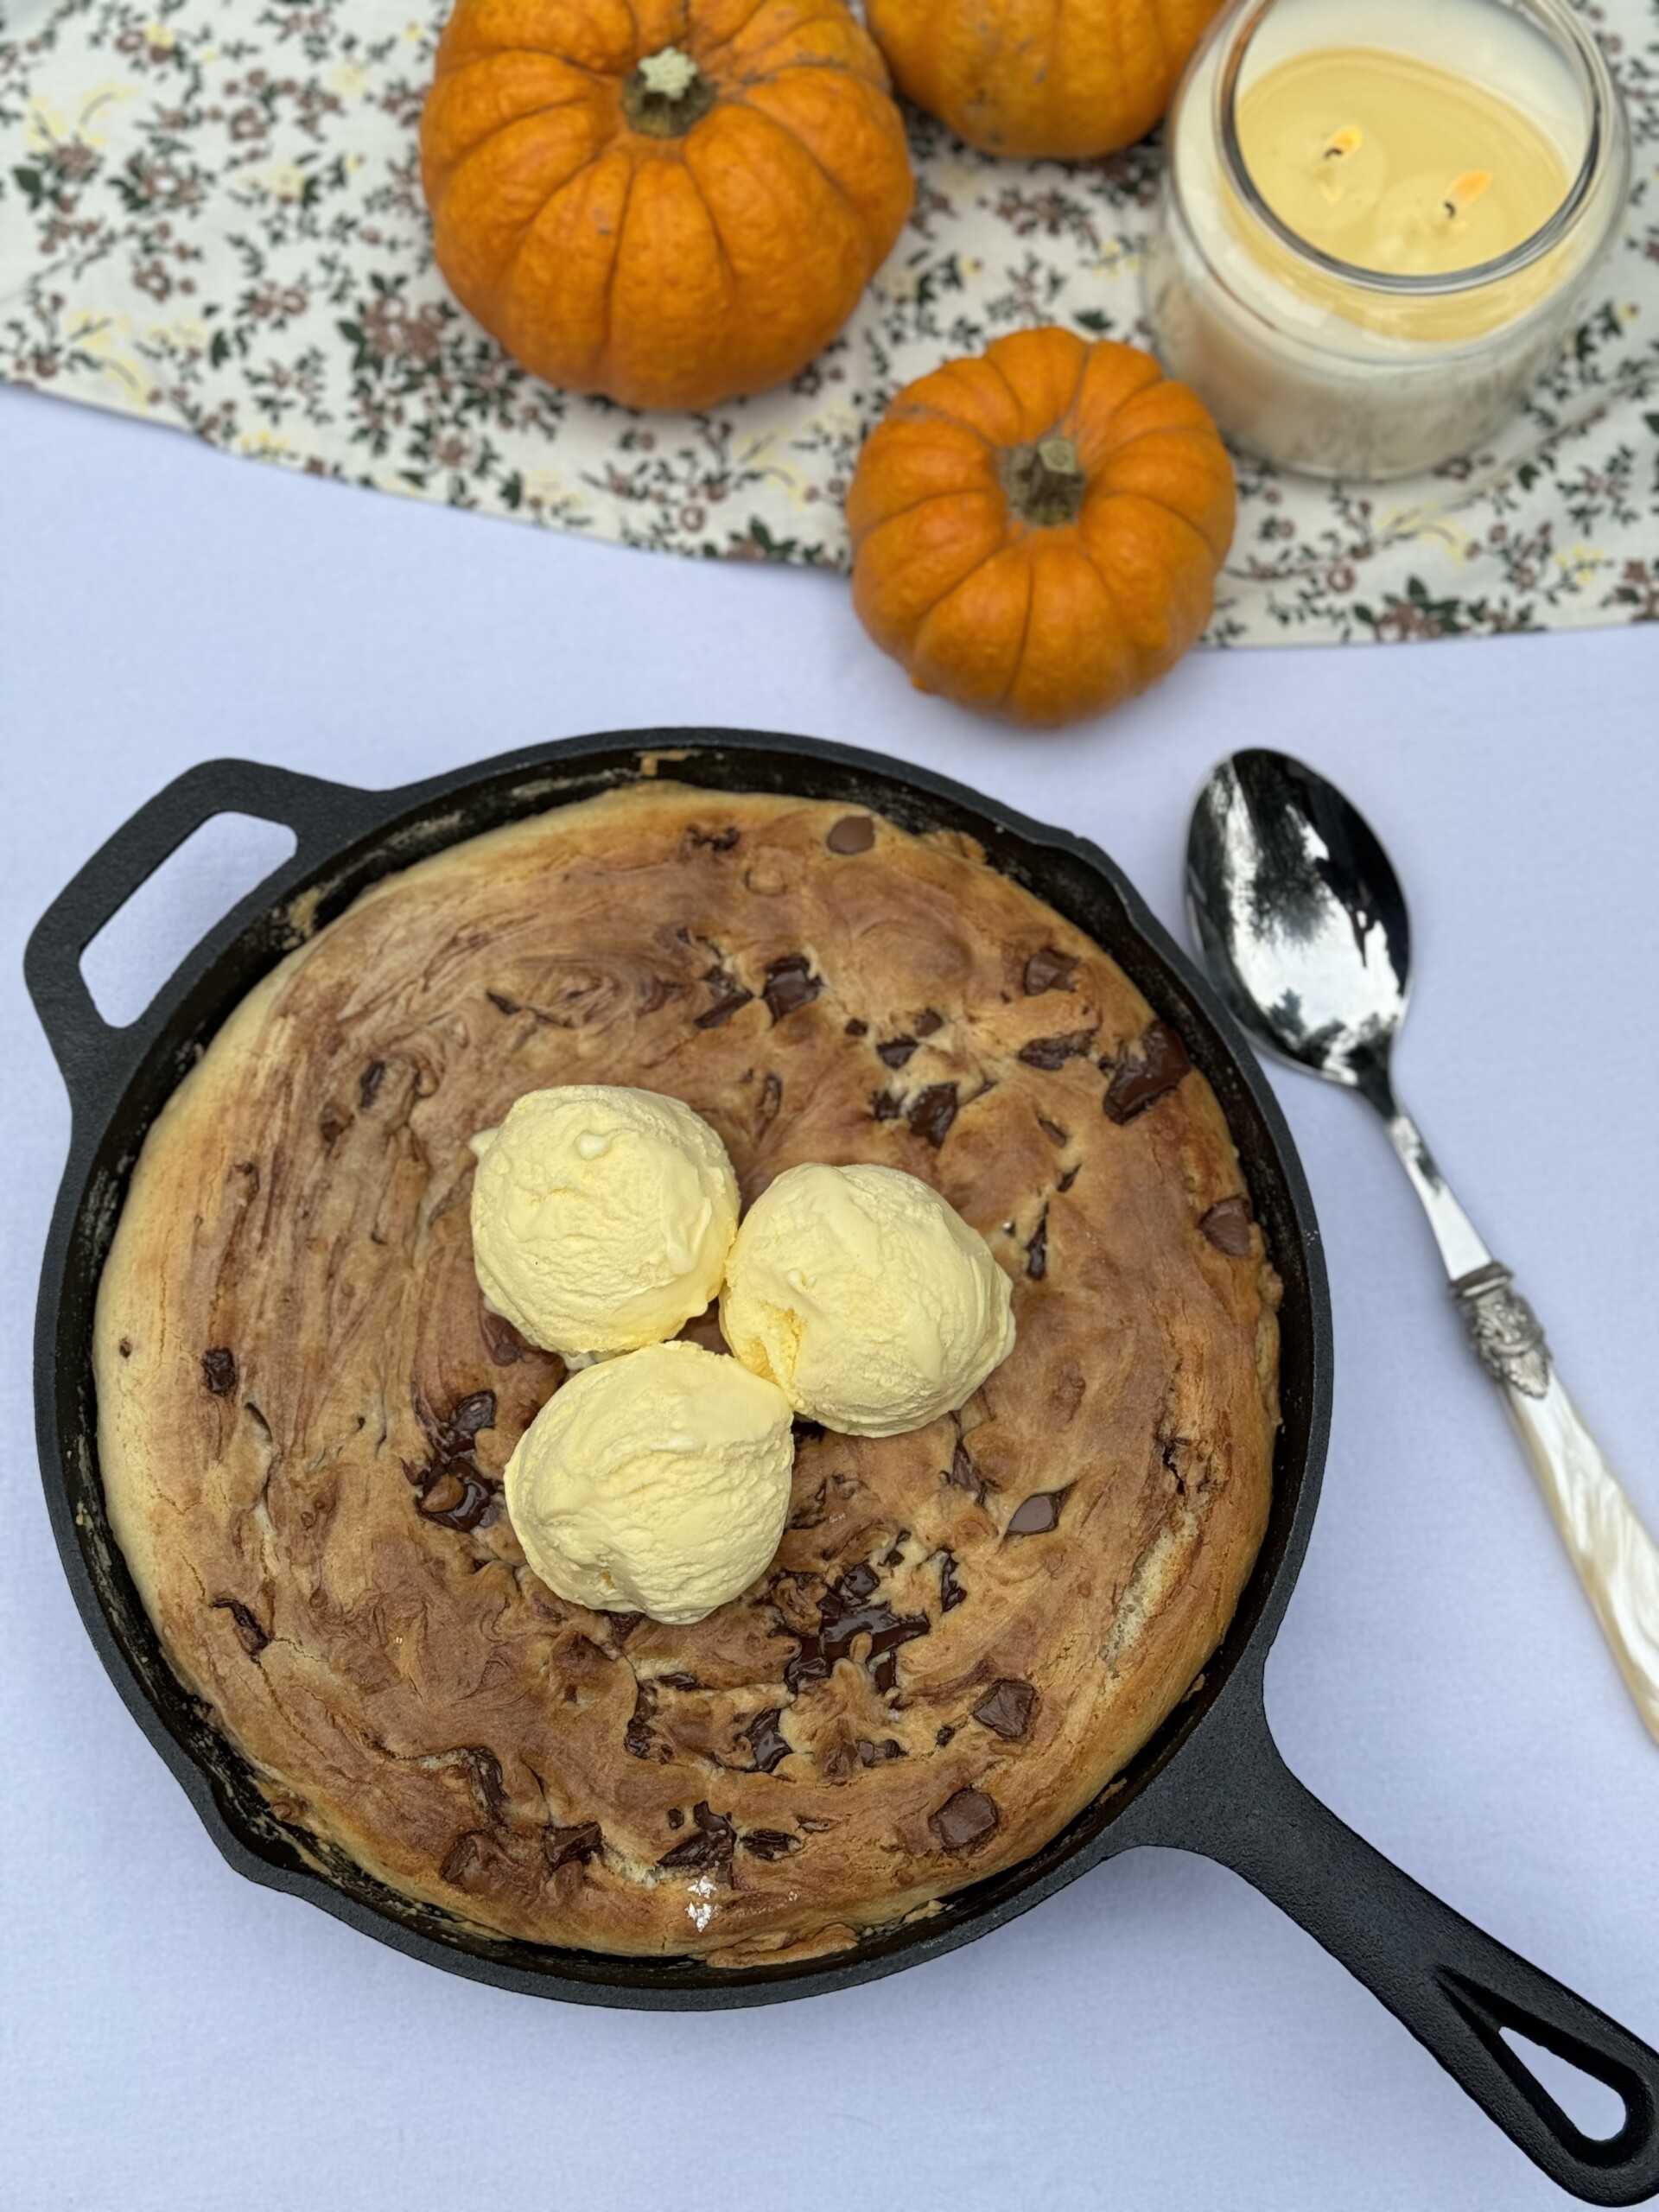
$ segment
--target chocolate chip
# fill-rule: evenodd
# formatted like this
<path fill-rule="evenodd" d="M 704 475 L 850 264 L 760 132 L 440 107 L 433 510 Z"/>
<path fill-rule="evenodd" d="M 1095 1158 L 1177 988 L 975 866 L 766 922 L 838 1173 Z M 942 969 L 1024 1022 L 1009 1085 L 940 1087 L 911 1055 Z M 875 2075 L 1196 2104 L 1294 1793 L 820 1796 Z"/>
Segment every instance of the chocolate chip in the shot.
<path fill-rule="evenodd" d="M 867 1565 L 852 1569 L 839 1585 L 830 1587 L 819 1602 L 820 1624 L 817 1631 L 787 1631 L 797 1637 L 798 1649 L 785 1668 L 785 1681 L 793 1696 L 816 1682 L 827 1681 L 838 1660 L 850 1656 L 855 1643 L 861 1637 L 869 1637 L 868 1660 L 873 1665 L 906 1642 L 930 1632 L 931 1623 L 925 1615 L 900 1617 L 887 1601 L 869 1599 L 877 1579 Z M 892 1688 L 892 1673 L 880 1687 Z"/>
<path fill-rule="evenodd" d="M 936 1009 L 925 1007 L 916 1017 L 912 1026 L 917 1037 L 925 1039 L 936 1033 L 944 1025 L 944 1016 Z"/>
<path fill-rule="evenodd" d="M 681 1691 L 694 1691 L 699 1689 L 702 1686 L 697 1677 L 690 1672 L 677 1670 L 657 1675 L 654 1679 L 658 1685 Z"/>
<path fill-rule="evenodd" d="M 874 1567 L 869 1562 L 862 1562 L 852 1568 L 842 1577 L 840 1586 L 845 1596 L 853 1601 L 861 1603 L 873 1593 L 878 1585 L 880 1578 Z"/>
<path fill-rule="evenodd" d="M 238 1640 L 248 1657 L 257 1659 L 272 1639 L 249 1608 L 239 1600 L 227 1598 L 212 1601 L 212 1610 L 226 1610 L 230 1615 Z"/>
<path fill-rule="evenodd" d="M 937 1732 L 935 1740 L 937 1746 L 942 1747 L 950 1742 L 957 1732 L 954 1726 L 949 1724 L 941 1726 Z"/>
<path fill-rule="evenodd" d="M 1016 1740 L 1025 1736 L 1039 1698 L 1034 1686 L 1020 1678 L 1000 1678 L 973 1710 L 973 1718 L 1006 1740 Z"/>
<path fill-rule="evenodd" d="M 474 1799 L 489 1821 L 499 1822 L 506 1813 L 508 1802 L 499 1759 L 489 1749 L 480 1746 L 466 1746 L 461 1748 L 460 1758 L 466 1764 Z"/>
<path fill-rule="evenodd" d="M 1057 1192 L 1063 1194 L 1070 1191 L 1075 1183 L 1080 1170 L 1080 1163 L 1063 1173 L 1057 1184 Z"/>
<path fill-rule="evenodd" d="M 887 1065 L 896 1070 L 904 1066 L 918 1048 L 918 1041 L 914 1036 L 903 1035 L 879 1044 L 875 1047 L 877 1057 Z"/>
<path fill-rule="evenodd" d="M 702 1013 L 695 1017 L 695 1026 L 700 1029 L 710 1029 L 723 1025 L 743 1006 L 750 1002 L 754 995 L 717 963 L 706 971 L 702 980 L 710 988 L 713 996 L 711 1005 Z"/>
<path fill-rule="evenodd" d="M 731 1820 L 713 1812 L 707 1801 L 700 1801 L 692 1809 L 696 1832 L 663 1856 L 657 1864 L 664 1870 L 677 1872 L 714 1868 L 728 1870 L 736 1845 L 736 1830 Z"/>
<path fill-rule="evenodd" d="M 953 1082 L 929 1086 L 919 1093 L 909 1109 L 908 1119 L 912 1129 L 936 1150 L 941 1148 L 958 1111 L 957 1084 Z"/>
<path fill-rule="evenodd" d="M 907 1754 L 904 1747 L 893 1738 L 887 1738 L 879 1743 L 861 1738 L 856 1741 L 856 1749 L 861 1764 L 866 1768 L 906 1758 Z"/>
<path fill-rule="evenodd" d="M 942 1612 L 947 1612 L 963 1602 L 969 1592 L 957 1580 L 957 1562 L 953 1553 L 947 1548 L 941 1553 L 940 1584 Z"/>
<path fill-rule="evenodd" d="M 545 1863 L 550 1874 L 573 1862 L 584 1862 L 602 1853 L 603 1839 L 600 1824 L 591 1821 L 566 1827 L 548 1827 L 543 1830 L 542 1847 Z"/>
<path fill-rule="evenodd" d="M 493 1428 L 496 1421 L 497 1402 L 494 1391 L 486 1389 L 471 1395 L 458 1402 L 448 1417 L 448 1428 L 455 1437 L 470 1440 L 481 1431 Z"/>
<path fill-rule="evenodd" d="M 1021 1063 L 1047 1071 L 1057 1071 L 1070 1059 L 1089 1057 L 1096 1031 L 1091 1027 L 1074 1032 L 1038 1038 L 1028 1041 L 1020 1051 L 1018 1058 Z"/>
<path fill-rule="evenodd" d="M 772 1773 L 791 1750 L 781 1730 L 781 1708 L 773 1707 L 758 1713 L 740 1732 L 740 1740 L 747 1740 L 752 1751 L 755 1770 Z"/>
<path fill-rule="evenodd" d="M 1011 1516 L 1007 1526 L 1007 1534 L 1023 1535 L 1050 1532 L 1058 1525 L 1065 1491 L 1033 1493 L 1024 1499 Z"/>
<path fill-rule="evenodd" d="M 685 1818 L 683 1811 L 678 1808 L 671 1808 L 665 1815 L 666 1823 L 670 1829 L 677 1832 L 683 1827 Z"/>
<path fill-rule="evenodd" d="M 1227 1255 L 1236 1257 L 1247 1256 L 1251 1249 L 1251 1213 L 1246 1198 L 1233 1195 L 1218 1201 L 1206 1211 L 1198 1223 L 1200 1231 L 1211 1244 Z"/>
<path fill-rule="evenodd" d="M 323 1116 L 319 1122 L 319 1131 L 325 1148 L 331 1149 L 339 1138 L 349 1126 L 349 1117 L 343 1120 L 331 1113 Z"/>
<path fill-rule="evenodd" d="M 1026 995 L 1037 995 L 1055 988 L 1069 988 L 1078 963 L 1077 957 L 1066 955 L 1052 946 L 1046 946 L 1029 956 L 1024 969 L 1023 987 Z"/>
<path fill-rule="evenodd" d="M 775 959 L 766 969 L 763 995 L 774 1023 L 813 1001 L 823 991 L 823 979 L 813 972 L 809 957 L 802 952 Z"/>
<path fill-rule="evenodd" d="M 511 1015 L 523 1010 L 521 1003 L 493 989 L 486 989 L 486 996 L 503 1014 Z"/>
<path fill-rule="evenodd" d="M 959 1441 L 956 1447 L 951 1465 L 944 1477 L 946 1483 L 967 1492 L 976 1504 L 984 1505 L 989 1484 L 978 1468 L 964 1444 Z"/>
<path fill-rule="evenodd" d="M 802 1847 L 802 1839 L 785 1831 L 762 1828 L 746 1832 L 740 1840 L 742 1848 L 764 1860 L 776 1860 Z"/>
<path fill-rule="evenodd" d="M 384 1080 L 386 1071 L 385 1063 L 378 1058 L 368 1063 L 360 1074 L 359 1086 L 359 1109 L 366 1111 L 373 1103 Z"/>
<path fill-rule="evenodd" d="M 871 849 L 874 841 L 874 823 L 868 815 L 853 815 L 841 818 L 830 830 L 825 841 L 829 849 L 839 855 L 853 855 L 866 852 Z"/>
<path fill-rule="evenodd" d="M 494 1364 L 503 1367 L 515 1363 L 531 1349 L 511 1322 L 486 1306 L 480 1298 L 479 1311 L 480 1327 L 488 1357 Z"/>
<path fill-rule="evenodd" d="M 874 1118 L 879 1122 L 895 1120 L 900 1117 L 904 1110 L 901 1099 L 887 1091 L 872 1093 L 871 1110 Z"/>
<path fill-rule="evenodd" d="M 124 1359 L 130 1358 L 134 1348 L 131 1338 L 124 1336 L 119 1340 L 118 1350 L 120 1357 Z"/>
<path fill-rule="evenodd" d="M 1046 1207 L 1027 1249 L 1027 1272 L 1029 1278 L 1039 1280 L 1046 1276 L 1047 1262 L 1047 1211 Z"/>
<path fill-rule="evenodd" d="M 231 1395 L 236 1390 L 238 1377 L 237 1362 L 232 1351 L 225 1347 L 215 1347 L 205 1351 L 200 1361 L 206 1386 L 212 1394 L 220 1397 Z"/>
<path fill-rule="evenodd" d="M 659 1745 L 650 1723 L 656 1711 L 656 1694 L 649 1684 L 641 1682 L 638 1687 L 633 1711 L 624 1732 L 624 1747 L 628 1755 L 644 1760 L 671 1757 L 668 1745 Z"/>
<path fill-rule="evenodd" d="M 869 1024 L 857 1017 L 848 1020 L 844 1027 L 844 1035 L 854 1038 L 861 1038 L 868 1034 Z"/>
<path fill-rule="evenodd" d="M 896 1686 L 897 1674 L 897 1660 L 896 1652 L 889 1650 L 875 1660 L 870 1669 L 871 1681 L 877 1691 L 884 1694 L 892 1692 Z"/>
<path fill-rule="evenodd" d="M 729 825 L 715 833 L 710 833 L 694 826 L 687 832 L 687 844 L 692 848 L 703 848 L 718 854 L 732 850 L 739 842 L 740 832 L 736 825 Z"/>
<path fill-rule="evenodd" d="M 929 1825 L 944 1849 L 957 1852 L 973 1847 L 988 1838 L 1000 1824 L 996 1804 L 982 1791 L 966 1787 L 955 1792 L 931 1817 Z"/>
<path fill-rule="evenodd" d="M 1178 1033 L 1161 1020 L 1154 1020 L 1140 1040 L 1135 1057 L 1121 1061 L 1112 1073 L 1103 1103 L 1105 1113 L 1115 1123 L 1124 1124 L 1175 1087 L 1190 1069 L 1191 1062 Z"/>
<path fill-rule="evenodd" d="M 1042 1116 L 1038 1116 L 1038 1126 L 1055 1146 L 1063 1147 L 1069 1140 L 1068 1133 L 1058 1124 Z"/>

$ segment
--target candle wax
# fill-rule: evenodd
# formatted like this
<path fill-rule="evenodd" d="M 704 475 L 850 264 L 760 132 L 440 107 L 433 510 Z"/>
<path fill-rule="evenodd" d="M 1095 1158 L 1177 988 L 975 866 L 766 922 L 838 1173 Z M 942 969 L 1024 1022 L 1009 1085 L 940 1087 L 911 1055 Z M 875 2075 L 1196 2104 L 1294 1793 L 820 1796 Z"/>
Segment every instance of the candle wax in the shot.
<path fill-rule="evenodd" d="M 1440 275 L 1496 260 L 1535 235 L 1565 199 L 1570 180 L 1554 140 L 1524 111 L 1477 81 L 1398 51 L 1338 46 L 1298 54 L 1268 69 L 1241 95 L 1236 107 L 1239 148 L 1256 190 L 1279 219 L 1309 245 L 1356 267 L 1391 276 Z"/>

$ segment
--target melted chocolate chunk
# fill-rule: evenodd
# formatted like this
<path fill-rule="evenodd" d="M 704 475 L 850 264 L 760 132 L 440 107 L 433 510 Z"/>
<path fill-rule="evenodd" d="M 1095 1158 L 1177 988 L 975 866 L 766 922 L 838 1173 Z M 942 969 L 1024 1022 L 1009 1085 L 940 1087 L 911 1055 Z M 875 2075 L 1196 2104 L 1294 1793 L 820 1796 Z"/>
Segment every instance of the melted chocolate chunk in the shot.
<path fill-rule="evenodd" d="M 812 971 L 809 957 L 804 954 L 791 954 L 771 963 L 766 970 L 763 995 L 774 1023 L 817 998 L 823 988 L 823 980 Z"/>
<path fill-rule="evenodd" d="M 731 1820 L 713 1812 L 707 1801 L 699 1801 L 692 1810 L 696 1830 L 685 1841 L 673 1847 L 657 1862 L 664 1870 L 680 1872 L 715 1869 L 727 1873 L 736 1846 L 737 1834 Z"/>
<path fill-rule="evenodd" d="M 903 1111 L 902 1100 L 886 1090 L 872 1094 L 871 1109 L 873 1116 L 878 1122 L 895 1120 L 901 1117 Z"/>
<path fill-rule="evenodd" d="M 452 1885 L 465 1888 L 469 1881 L 497 1852 L 493 1840 L 485 1831 L 465 1831 L 454 1839 L 442 1859 L 439 1870 L 441 1879 Z"/>
<path fill-rule="evenodd" d="M 935 1740 L 937 1746 L 942 1747 L 950 1742 L 957 1732 L 953 1726 L 948 1724 L 941 1726 L 937 1732 Z"/>
<path fill-rule="evenodd" d="M 119 1340 L 118 1348 L 119 1355 L 124 1360 L 130 1357 L 134 1348 L 132 1341 L 129 1337 L 124 1336 Z"/>
<path fill-rule="evenodd" d="M 802 1847 L 802 1839 L 782 1830 L 761 1828 L 747 1832 L 740 1839 L 741 1847 L 764 1860 L 776 1860 Z"/>
<path fill-rule="evenodd" d="M 473 1452 L 477 1433 L 494 1426 L 497 1409 L 495 1393 L 485 1389 L 461 1400 L 444 1420 L 435 1419 L 423 1404 L 416 1408 L 429 1435 L 431 1454 L 426 1467 L 416 1469 L 404 1463 L 404 1474 L 419 1490 L 418 1510 L 427 1519 L 464 1533 L 476 1528 L 496 1500 L 496 1484 L 479 1467 Z"/>
<path fill-rule="evenodd" d="M 256 1661 L 272 1638 L 247 1606 L 238 1600 L 227 1598 L 212 1601 L 212 1610 L 225 1610 L 229 1613 L 239 1643 L 249 1657 Z"/>
<path fill-rule="evenodd" d="M 450 1414 L 447 1426 L 449 1434 L 470 1442 L 480 1432 L 494 1427 L 497 1412 L 497 1400 L 493 1391 L 486 1389 L 471 1395 L 458 1402 Z"/>
<path fill-rule="evenodd" d="M 944 1477 L 946 1483 L 967 1492 L 978 1505 L 984 1506 L 988 1488 L 994 1487 L 981 1472 L 964 1444 L 959 1441 L 956 1447 L 951 1465 Z"/>
<path fill-rule="evenodd" d="M 376 1058 L 366 1065 L 359 1076 L 359 1109 L 365 1111 L 372 1107 L 379 1091 L 386 1072 L 385 1062 Z"/>
<path fill-rule="evenodd" d="M 1070 1191 L 1077 1180 L 1080 1169 L 1080 1163 L 1064 1173 L 1059 1179 L 1057 1185 L 1057 1192 L 1063 1194 Z"/>
<path fill-rule="evenodd" d="M 1044 1117 L 1038 1116 L 1038 1126 L 1056 1147 L 1063 1147 L 1069 1140 L 1068 1132 L 1053 1122 Z"/>
<path fill-rule="evenodd" d="M 876 1045 L 876 1056 L 887 1066 L 896 1070 L 903 1067 L 918 1047 L 918 1040 L 913 1036 L 903 1035 Z"/>
<path fill-rule="evenodd" d="M 989 1837 L 1000 1824 L 995 1802 L 982 1791 L 966 1787 L 955 1792 L 931 1817 L 929 1824 L 943 1849 L 958 1851 L 972 1848 Z"/>
<path fill-rule="evenodd" d="M 854 1038 L 861 1038 L 868 1033 L 868 1023 L 860 1019 L 853 1018 L 848 1020 L 844 1027 L 844 1035 Z"/>
<path fill-rule="evenodd" d="M 1016 1740 L 1026 1735 L 1039 1698 L 1032 1683 L 1020 1678 L 1000 1678 L 989 1692 L 973 1709 L 973 1718 L 1006 1740 Z"/>
<path fill-rule="evenodd" d="M 907 1757 L 905 1748 L 894 1739 L 889 1738 L 879 1743 L 860 1738 L 855 1746 L 861 1764 L 867 1768 Z"/>
<path fill-rule="evenodd" d="M 716 853 L 723 853 L 732 849 L 739 843 L 740 831 L 736 825 L 729 825 L 713 834 L 694 826 L 687 832 L 687 845 L 691 848 L 702 848 Z"/>
<path fill-rule="evenodd" d="M 1046 1207 L 1027 1249 L 1027 1272 L 1029 1278 L 1040 1280 L 1046 1276 L 1047 1262 L 1047 1211 Z"/>
<path fill-rule="evenodd" d="M 624 1732 L 624 1747 L 628 1755 L 642 1760 L 665 1759 L 672 1756 L 669 1747 L 659 1744 L 651 1726 L 657 1703 L 655 1692 L 648 1683 L 641 1682 L 638 1688 L 633 1710 Z"/>
<path fill-rule="evenodd" d="M 754 995 L 717 963 L 706 971 L 702 979 L 711 990 L 712 1002 L 705 1011 L 695 1017 L 694 1026 L 701 1029 L 711 1029 L 723 1025 L 743 1006 L 750 1002 Z"/>
<path fill-rule="evenodd" d="M 957 1562 L 953 1554 L 947 1548 L 941 1553 L 940 1584 L 942 1612 L 948 1612 L 964 1601 L 969 1592 L 957 1580 Z"/>
<path fill-rule="evenodd" d="M 871 1681 L 877 1690 L 885 1694 L 895 1689 L 897 1678 L 897 1660 L 896 1652 L 889 1650 L 875 1660 L 870 1669 Z"/>
<path fill-rule="evenodd" d="M 665 1815 L 666 1823 L 670 1829 L 677 1832 L 683 1827 L 685 1818 L 683 1809 L 677 1807 L 669 1809 Z"/>
<path fill-rule="evenodd" d="M 654 1678 L 658 1685 L 682 1691 L 694 1691 L 702 1687 L 696 1676 L 690 1672 L 677 1670 L 659 1675 Z"/>
<path fill-rule="evenodd" d="M 510 1320 L 489 1309 L 480 1300 L 479 1311 L 480 1331 L 488 1357 L 493 1364 L 502 1366 L 514 1364 L 531 1349 Z"/>
<path fill-rule="evenodd" d="M 492 988 L 486 991 L 486 997 L 505 1015 L 512 1015 L 523 1010 L 521 1003 Z"/>
<path fill-rule="evenodd" d="M 831 827 L 824 840 L 829 849 L 839 855 L 854 855 L 868 851 L 874 843 L 874 822 L 868 815 L 854 815 L 842 817 Z"/>
<path fill-rule="evenodd" d="M 792 1696 L 816 1683 L 828 1680 L 836 1662 L 851 1655 L 854 1644 L 861 1636 L 869 1637 L 868 1662 L 875 1663 L 906 1642 L 930 1632 L 931 1624 L 925 1615 L 900 1617 L 887 1601 L 870 1599 L 877 1578 L 866 1564 L 852 1569 L 841 1583 L 829 1588 L 819 1602 L 820 1624 L 817 1631 L 788 1630 L 798 1641 L 798 1651 L 785 1667 L 785 1681 Z M 880 1688 L 892 1688 L 892 1675 Z"/>
<path fill-rule="evenodd" d="M 781 1730 L 781 1708 L 773 1707 L 758 1713 L 740 1733 L 740 1740 L 747 1740 L 752 1751 L 755 1770 L 772 1774 L 791 1750 Z"/>
<path fill-rule="evenodd" d="M 1105 1113 L 1116 1124 L 1127 1122 L 1176 1087 L 1192 1065 L 1179 1035 L 1162 1020 L 1154 1020 L 1141 1037 L 1136 1056 L 1120 1062 L 1113 1071 L 1103 1102 Z"/>
<path fill-rule="evenodd" d="M 464 1746 L 458 1755 L 466 1765 L 474 1796 L 487 1819 L 499 1823 L 506 1813 L 508 1803 L 499 1761 L 491 1751 L 482 1746 Z"/>
<path fill-rule="evenodd" d="M 1026 995 L 1037 995 L 1055 988 L 1069 988 L 1078 963 L 1077 959 L 1051 946 L 1045 946 L 1027 957 L 1023 974 L 1023 988 Z"/>
<path fill-rule="evenodd" d="M 1231 1196 L 1219 1200 L 1206 1211 L 1198 1223 L 1199 1230 L 1213 1246 L 1232 1257 L 1247 1257 L 1251 1250 L 1251 1215 L 1247 1200 L 1240 1196 Z"/>
<path fill-rule="evenodd" d="M 937 1150 L 941 1148 L 958 1111 L 957 1084 L 953 1082 L 929 1086 L 919 1093 L 909 1109 L 908 1121 L 912 1130 Z"/>
<path fill-rule="evenodd" d="M 550 1874 L 572 1862 L 585 1862 L 603 1852 L 603 1834 L 598 1823 L 590 1821 L 566 1827 L 548 1827 L 543 1830 L 542 1847 L 545 1863 Z"/>
<path fill-rule="evenodd" d="M 944 1025 L 944 1016 L 931 1007 L 922 1009 L 916 1017 L 912 1026 L 918 1038 L 925 1039 L 936 1033 Z"/>
<path fill-rule="evenodd" d="M 227 1347 L 215 1347 L 205 1351 L 200 1361 L 206 1386 L 212 1394 L 220 1397 L 231 1395 L 237 1387 L 238 1370 L 234 1354 Z"/>
<path fill-rule="evenodd" d="M 1022 1501 L 1007 1523 L 1007 1534 L 1026 1535 L 1050 1532 L 1058 1526 L 1065 1491 L 1033 1493 Z"/>
<path fill-rule="evenodd" d="M 1046 1071 L 1057 1071 L 1071 1059 L 1089 1057 L 1096 1032 L 1091 1027 L 1079 1031 L 1033 1039 L 1021 1047 L 1018 1058 L 1021 1063 Z"/>
<path fill-rule="evenodd" d="M 442 1469 L 423 1491 L 417 1508 L 423 1516 L 439 1524 L 462 1532 L 469 1532 L 479 1525 L 496 1498 L 496 1486 L 481 1471 L 467 1462 L 457 1460 Z"/>

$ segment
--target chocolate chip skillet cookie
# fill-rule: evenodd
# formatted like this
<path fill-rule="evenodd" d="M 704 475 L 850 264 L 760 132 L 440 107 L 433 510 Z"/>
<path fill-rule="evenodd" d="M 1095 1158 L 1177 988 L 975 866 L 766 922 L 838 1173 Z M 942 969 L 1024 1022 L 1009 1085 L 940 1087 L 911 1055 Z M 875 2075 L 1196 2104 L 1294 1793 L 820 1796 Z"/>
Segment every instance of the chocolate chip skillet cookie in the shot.
<path fill-rule="evenodd" d="M 920 837 L 845 808 L 648 782 L 482 836 L 382 881 L 277 968 L 238 1007 L 159 1117 L 143 1150 L 99 1289 L 96 1348 L 101 1467 L 115 1531 L 175 1669 L 252 1764 L 277 1815 L 407 1893 L 486 1929 L 545 1943 L 736 1962 L 827 1951 L 1035 1850 L 1106 1784 L 1185 1692 L 1230 1618 L 1266 1525 L 1276 1406 L 1276 1284 L 1220 1109 L 1181 1046 L 1109 957 L 954 833 Z M 594 1082 L 679 1096 L 720 1132 L 747 1202 L 798 1161 L 887 1163 L 927 1179 L 985 1235 L 1014 1283 L 1016 1348 L 958 1414 L 890 1439 L 799 1433 L 789 1524 L 772 1567 L 744 1595 L 691 1627 L 582 1610 L 531 1573 L 500 1506 L 505 1459 L 564 1370 L 482 1306 L 470 1245 L 471 1140 L 528 1090 Z M 689 1331 L 718 1347 L 712 1315 Z"/>

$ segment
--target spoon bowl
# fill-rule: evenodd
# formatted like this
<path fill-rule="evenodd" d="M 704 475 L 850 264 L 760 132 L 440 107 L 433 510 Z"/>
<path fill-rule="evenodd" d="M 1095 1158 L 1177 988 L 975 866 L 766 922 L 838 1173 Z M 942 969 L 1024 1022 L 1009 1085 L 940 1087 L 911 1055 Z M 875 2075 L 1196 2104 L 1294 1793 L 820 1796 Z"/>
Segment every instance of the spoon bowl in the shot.
<path fill-rule="evenodd" d="M 1363 817 L 1327 780 L 1289 756 L 1263 747 L 1230 755 L 1209 776 L 1195 804 L 1186 851 L 1186 898 L 1191 925 L 1211 978 L 1230 1010 L 1258 1042 L 1279 1057 L 1342 1084 L 1386 1094 L 1389 1058 L 1409 998 L 1410 928 L 1404 895 L 1387 855 Z"/>

